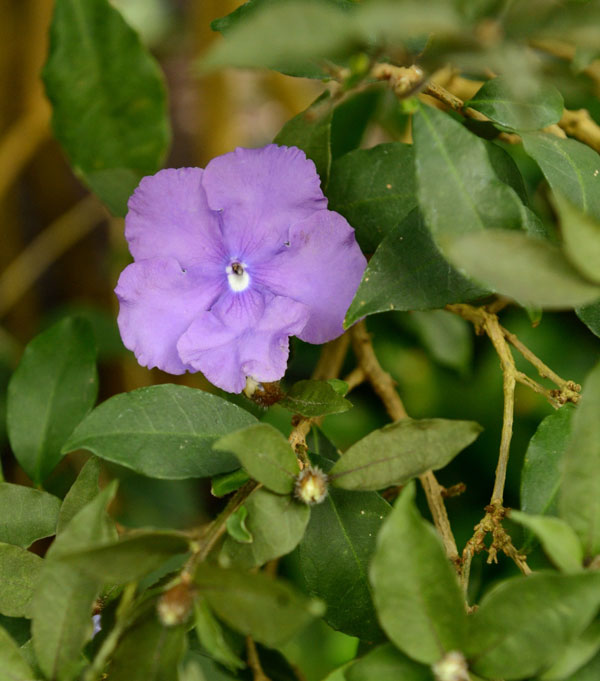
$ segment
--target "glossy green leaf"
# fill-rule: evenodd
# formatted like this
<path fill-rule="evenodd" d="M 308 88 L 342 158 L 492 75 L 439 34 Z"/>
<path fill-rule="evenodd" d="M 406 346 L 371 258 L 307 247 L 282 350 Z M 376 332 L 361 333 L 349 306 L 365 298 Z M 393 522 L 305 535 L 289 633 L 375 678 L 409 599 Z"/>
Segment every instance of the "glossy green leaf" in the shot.
<path fill-rule="evenodd" d="M 486 141 L 485 147 L 489 160 L 496 175 L 499 180 L 513 188 L 523 203 L 528 206 L 528 197 L 524 179 L 519 168 L 509 153 L 499 144 L 492 141 Z"/>
<path fill-rule="evenodd" d="M 476 422 L 439 419 L 428 419 L 416 420 L 407 418 L 373 431 L 348 449 L 332 468 L 330 474 L 331 484 L 337 487 L 355 490 L 377 490 L 393 485 L 399 485 L 429 470 L 436 470 L 445 466 L 463 449 L 473 442 L 482 430 Z"/>
<path fill-rule="evenodd" d="M 306 417 L 314 417 L 344 412 L 351 408 L 352 404 L 335 390 L 327 381 L 311 380 L 301 380 L 294 384 L 283 399 L 278 404 L 288 410 Z"/>
<path fill-rule="evenodd" d="M 600 220 L 584 213 L 571 203 L 566 197 L 559 193 L 554 193 L 554 204 L 558 211 L 565 252 L 572 264 L 586 277 L 596 283 L 600 283 Z"/>
<path fill-rule="evenodd" d="M 525 305 L 556 309 L 576 307 L 596 300 L 600 294 L 600 285 L 596 285 L 583 278 L 572 266 L 557 247 L 544 240 L 530 237 L 520 232 L 491 229 L 462 236 L 447 244 L 447 254 L 452 261 L 469 275 L 497 292 L 513 298 Z"/>
<path fill-rule="evenodd" d="M 9 544 L 0 543 L 0 583 L 2 587 L 0 591 L 0 614 L 11 617 L 30 617 L 30 603 L 34 589 L 36 588 L 42 563 L 42 558 L 20 547 Z"/>
<path fill-rule="evenodd" d="M 6 681 L 32 681 L 35 677 L 34 672 L 27 663 L 18 646 L 3 627 L 0 627 L 0 666 L 3 676 Z"/>
<path fill-rule="evenodd" d="M 560 515 L 575 531 L 583 544 L 585 556 L 594 556 L 600 553 L 600 478 L 598 474 L 600 467 L 600 397 L 600 363 L 588 375 L 583 387 L 581 399 L 572 421 L 572 431 L 563 460 L 563 475 L 559 505 Z"/>
<path fill-rule="evenodd" d="M 215 476 L 211 481 L 211 494 L 216 497 L 222 497 L 238 489 L 250 479 L 245 470 L 241 469 Z"/>
<path fill-rule="evenodd" d="M 594 573 L 571 575 L 535 573 L 527 577 L 518 577 L 503 581 L 482 600 L 478 609 L 470 619 L 470 634 L 466 651 L 470 661 L 470 667 L 474 672 L 487 678 L 502 678 L 508 681 L 530 677 L 549 666 L 560 657 L 569 643 L 584 631 L 596 614 L 600 600 L 600 574 Z"/>
<path fill-rule="evenodd" d="M 57 534 L 61 533 L 67 526 L 70 521 L 81 509 L 95 498 L 99 491 L 99 477 L 101 468 L 100 461 L 95 456 L 90 457 L 81 470 L 77 478 L 67 493 L 60 508 L 57 524 Z"/>
<path fill-rule="evenodd" d="M 248 516 L 245 522 L 248 532 L 252 538 L 250 543 L 241 543 L 232 536 L 226 538 L 219 556 L 219 563 L 225 567 L 233 565 L 242 568 L 249 568 L 262 565 L 269 561 L 289 553 L 297 546 L 303 536 L 310 517 L 310 508 L 288 496 L 280 496 L 261 488 L 252 493 L 245 504 Z"/>
<path fill-rule="evenodd" d="M 235 457 L 212 451 L 212 444 L 224 434 L 255 422 L 255 418 L 247 412 L 223 399 L 205 392 L 183 386 L 165 384 L 143 388 L 114 396 L 97 407 L 76 429 L 63 448 L 65 452 L 81 448 L 87 449 L 100 457 L 152 477 L 167 479 L 178 479 L 209 476 L 238 468 Z"/>
<path fill-rule="evenodd" d="M 61 448 L 75 427 L 87 414 L 96 400 L 97 392 L 97 381 L 95 340 L 89 323 L 81 319 L 67 318 L 57 323 L 30 342 L 10 382 L 8 390 L 7 421 L 9 438 L 15 456 L 23 468 L 36 483 L 41 483 L 55 467 L 61 457 Z"/>
<path fill-rule="evenodd" d="M 425 664 L 434 664 L 449 650 L 463 650 L 466 640 L 467 620 L 462 593 L 454 570 L 447 559 L 442 543 L 433 527 L 423 520 L 414 504 L 415 488 L 413 482 L 403 490 L 379 534 L 376 551 L 370 569 L 370 578 L 373 586 L 375 603 L 381 624 L 393 643 L 410 657 Z"/>
<path fill-rule="evenodd" d="M 194 607 L 194 612 L 195 616 L 194 621 L 196 634 L 201 645 L 209 656 L 233 671 L 246 667 L 246 665 L 232 650 L 225 637 L 222 626 L 215 617 L 204 599 L 202 598 L 196 600 Z"/>
<path fill-rule="evenodd" d="M 369 263 L 344 321 L 346 328 L 366 315 L 392 310 L 402 311 L 436 309 L 443 307 L 447 304 L 472 300 L 487 294 L 486 290 L 459 273 L 444 257 L 434 243 L 419 211 L 414 210 L 382 241 Z"/>
<path fill-rule="evenodd" d="M 536 432 L 531 439 L 526 453 L 521 474 L 521 507 L 524 512 L 531 514 L 557 515 L 557 508 L 558 494 L 561 477 L 561 463 L 571 430 L 571 420 L 576 407 L 566 404 L 557 411 L 546 417 L 540 424 Z"/>
<path fill-rule="evenodd" d="M 345 677 L 347 681 L 393 681 L 397 680 L 408 681 L 434 681 L 433 673 L 430 668 L 412 660 L 389 643 L 377 647 L 371 650 L 365 655 L 352 663 L 345 673 Z"/>
<path fill-rule="evenodd" d="M 529 515 L 525 513 L 512 510 L 509 517 L 533 532 L 539 539 L 546 554 L 561 571 L 567 573 L 575 573 L 582 570 L 583 554 L 583 549 L 578 537 L 567 523 L 559 518 L 540 515 Z"/>
<path fill-rule="evenodd" d="M 596 620 L 576 639 L 571 642 L 566 650 L 558 660 L 548 669 L 539 676 L 540 681 L 554 681 L 571 680 L 575 681 L 579 678 L 576 672 L 590 661 L 600 649 L 600 620 Z"/>
<path fill-rule="evenodd" d="M 414 157 L 412 145 L 396 142 L 381 144 L 366 150 L 360 149 L 346 154 L 334 162 L 328 187 L 329 208 L 342 214 L 355 229 L 357 239 L 362 249 L 368 253 L 374 251 L 382 240 L 396 228 L 416 206 L 416 192 L 414 170 Z"/>
<path fill-rule="evenodd" d="M 234 629 L 245 635 L 250 635 L 257 641 L 271 647 L 280 645 L 303 628 L 314 618 L 323 614 L 323 603 L 308 598 L 281 580 L 274 580 L 261 573 L 255 574 L 230 570 L 223 570 L 204 563 L 199 566 L 194 578 L 200 593 L 219 617 Z"/>
<path fill-rule="evenodd" d="M 600 302 L 596 302 L 589 305 L 576 309 L 576 314 L 580 319 L 596 336 L 600 337 Z"/>
<path fill-rule="evenodd" d="M 214 449 L 220 452 L 231 452 L 236 456 L 250 477 L 264 484 L 268 489 L 281 494 L 287 494 L 293 490 L 295 478 L 299 471 L 298 463 L 295 455 L 285 437 L 271 425 L 259 423 L 228 434 L 218 440 L 214 445 Z"/>
<path fill-rule="evenodd" d="M 248 515 L 248 511 L 246 506 L 242 505 L 227 518 L 226 523 L 227 535 L 237 543 L 252 543 L 253 537 L 246 526 L 246 519 Z"/>
<path fill-rule="evenodd" d="M 0 482 L 0 541 L 24 547 L 30 546 L 36 540 L 53 535 L 56 530 L 56 524 L 61 502 L 58 498 L 41 490 L 10 483 Z"/>
<path fill-rule="evenodd" d="M 489 80 L 480 88 L 472 99 L 468 101 L 466 105 L 482 113 L 495 122 L 507 128 L 518 131 L 525 131 L 538 130 L 558 122 L 562 115 L 564 107 L 563 99 L 560 93 L 554 86 L 547 84 L 540 84 L 536 90 L 528 92 L 526 97 L 519 96 L 509 78 L 500 76 Z"/>
<path fill-rule="evenodd" d="M 76 173 L 91 187 L 116 215 L 125 215 L 128 198 L 142 177 L 156 172 L 164 161 L 170 137 L 165 89 L 162 75 L 156 62 L 142 45 L 139 38 L 108 0 L 57 0 L 50 32 L 50 52 L 43 74 L 47 94 L 53 106 L 53 126 L 56 137 L 64 148 Z"/>
<path fill-rule="evenodd" d="M 331 164 L 331 127 L 334 108 L 328 96 L 321 96 L 304 111 L 287 121 L 281 130 L 274 139 L 274 143 L 286 146 L 295 146 L 304 151 L 308 159 L 312 160 L 320 177 L 322 187 L 326 187 L 329 179 Z"/>

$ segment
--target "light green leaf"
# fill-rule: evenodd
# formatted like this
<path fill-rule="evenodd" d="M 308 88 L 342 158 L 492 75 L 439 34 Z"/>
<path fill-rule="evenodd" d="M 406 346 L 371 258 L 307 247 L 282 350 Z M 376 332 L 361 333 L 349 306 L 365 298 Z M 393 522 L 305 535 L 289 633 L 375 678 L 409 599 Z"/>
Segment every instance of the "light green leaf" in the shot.
<path fill-rule="evenodd" d="M 178 479 L 209 476 L 238 468 L 236 458 L 212 451 L 212 444 L 220 437 L 232 430 L 257 422 L 248 412 L 220 398 L 202 391 L 183 386 L 165 384 L 143 388 L 114 396 L 97 407 L 75 430 L 63 448 L 65 452 L 81 448 L 87 449 L 100 457 L 152 477 L 167 479 Z"/>
<path fill-rule="evenodd" d="M 0 627 L 0 665 L 5 681 L 32 681 L 34 678 L 34 673 L 25 660 L 18 646 L 3 627 Z"/>
<path fill-rule="evenodd" d="M 67 493 L 60 508 L 57 524 L 57 534 L 61 533 L 66 527 L 70 521 L 80 510 L 97 496 L 99 489 L 100 461 L 96 457 L 91 456 L 80 471 L 77 478 Z"/>
<path fill-rule="evenodd" d="M 559 505 L 560 515 L 575 531 L 582 542 L 586 556 L 591 557 L 600 553 L 600 478 L 598 474 L 600 467 L 600 385 L 600 364 L 598 364 L 588 376 L 583 386 L 581 401 L 573 417 L 571 434 L 564 457 L 563 477 Z"/>
<path fill-rule="evenodd" d="M 351 408 L 352 404 L 335 390 L 327 381 L 311 380 L 301 380 L 294 384 L 282 400 L 278 404 L 288 410 L 306 417 L 314 417 L 344 412 Z"/>
<path fill-rule="evenodd" d="M 337 487 L 355 490 L 377 490 L 393 485 L 399 485 L 429 470 L 436 470 L 445 466 L 463 449 L 474 441 L 482 430 L 476 422 L 439 419 L 428 419 L 416 420 L 407 418 L 371 432 L 364 438 L 349 448 L 330 471 L 331 484 Z"/>
<path fill-rule="evenodd" d="M 34 589 L 36 588 L 42 563 L 42 558 L 20 547 L 9 544 L 0 543 L 0 583 L 2 587 L 0 591 L 0 614 L 11 617 L 30 617 L 30 603 Z"/>
<path fill-rule="evenodd" d="M 262 423 L 252 425 L 224 436 L 215 443 L 213 448 L 220 452 L 231 452 L 236 456 L 246 471 L 251 477 L 265 485 L 268 489 L 281 494 L 290 493 L 293 489 L 296 476 L 299 472 L 299 466 L 295 455 L 285 437 L 271 425 Z"/>
<path fill-rule="evenodd" d="M 61 502 L 58 498 L 41 490 L 10 483 L 0 482 L 0 541 L 20 546 L 26 548 L 38 539 L 51 536 L 55 533 L 57 519 Z"/>
<path fill-rule="evenodd" d="M 242 505 L 226 519 L 227 535 L 237 543 L 253 543 L 253 537 L 246 527 L 246 520 L 248 513 L 246 506 Z"/>
<path fill-rule="evenodd" d="M 434 677 L 430 668 L 412 660 L 406 656 L 391 644 L 387 643 L 372 649 L 365 655 L 352 663 L 345 673 L 345 680 L 350 681 L 391 681 L 396 679 L 403 681 L 434 681 Z"/>
<path fill-rule="evenodd" d="M 552 561 L 563 573 L 575 573 L 582 571 L 583 549 L 578 537 L 567 523 L 559 518 L 540 515 L 532 515 L 512 510 L 510 514 L 510 518 L 533 532 L 539 539 L 545 552 Z"/>
<path fill-rule="evenodd" d="M 379 534 L 376 551 L 371 564 L 370 577 L 374 591 L 375 604 L 381 624 L 393 643 L 413 659 L 426 664 L 433 664 L 451 650 L 462 650 L 466 642 L 467 618 L 462 594 L 454 570 L 446 557 L 443 546 L 433 527 L 424 521 L 414 505 L 415 488 L 413 482 L 402 491 Z"/>
<path fill-rule="evenodd" d="M 211 494 L 216 497 L 222 497 L 238 489 L 250 479 L 245 470 L 241 469 L 215 476 L 211 481 Z"/>
<path fill-rule="evenodd" d="M 97 381 L 95 340 L 89 323 L 81 319 L 67 317 L 39 335 L 29 343 L 8 387 L 7 420 L 9 439 L 16 458 L 35 483 L 39 484 L 51 473 L 61 457 L 61 448 L 75 427 L 90 410 L 97 397 Z"/>
<path fill-rule="evenodd" d="M 595 302 L 590 305 L 578 308 L 575 312 L 580 319 L 596 336 L 600 337 L 600 302 Z"/>
<path fill-rule="evenodd" d="M 211 611 L 203 597 L 196 600 L 194 607 L 195 619 L 195 629 L 200 643 L 208 655 L 231 670 L 243 669 L 246 665 L 233 651 L 225 638 L 222 627 Z"/>
<path fill-rule="evenodd" d="M 65 149 L 75 171 L 106 203 L 115 215 L 125 215 L 127 199 L 143 176 L 156 173 L 165 157 L 170 137 L 164 81 L 157 63 L 142 45 L 139 38 L 108 0 L 57 0 L 51 26 L 49 56 L 43 74 L 47 94 L 53 106 L 53 126 L 56 137 Z"/>
<path fill-rule="evenodd" d="M 583 278 L 571 265 L 557 247 L 544 240 L 530 237 L 520 232 L 491 229 L 462 236 L 447 243 L 447 254 L 452 261 L 469 275 L 497 292 L 513 298 L 525 305 L 556 309 L 576 307 L 596 300 L 600 294 L 600 285 L 595 285 Z"/>
<path fill-rule="evenodd" d="M 596 620 L 582 633 L 580 637 L 572 641 L 561 657 L 548 669 L 539 676 L 540 681 L 561 681 L 564 679 L 571 681 L 578 681 L 579 677 L 576 672 L 590 661 L 596 654 L 600 648 L 600 620 Z M 576 676 L 571 676 L 574 672 Z"/>

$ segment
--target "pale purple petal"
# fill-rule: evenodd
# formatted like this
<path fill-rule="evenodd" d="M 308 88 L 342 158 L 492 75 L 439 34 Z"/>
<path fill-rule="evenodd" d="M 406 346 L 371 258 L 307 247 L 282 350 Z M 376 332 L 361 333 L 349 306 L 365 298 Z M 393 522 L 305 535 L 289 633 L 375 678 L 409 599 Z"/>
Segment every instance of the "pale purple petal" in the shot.
<path fill-rule="evenodd" d="M 177 342 L 195 318 L 211 305 L 222 289 L 221 280 L 208 278 L 195 267 L 185 271 L 174 258 L 154 258 L 130 264 L 122 273 L 115 291 L 120 303 L 118 323 L 122 339 L 126 347 L 134 352 L 139 363 L 149 368 L 157 367 L 171 374 L 182 374 L 189 368 L 181 360 L 177 351 Z"/>
<path fill-rule="evenodd" d="M 125 227 L 125 235 L 135 261 L 157 257 L 174 257 L 185 267 L 200 262 L 209 268 L 217 264 L 221 265 L 226 256 L 223 250 L 220 228 L 219 215 L 209 209 L 202 183 L 203 170 L 198 168 L 163 169 L 154 175 L 143 178 L 129 201 Z"/>
<path fill-rule="evenodd" d="M 211 208 L 222 212 L 224 241 L 231 256 L 256 260 L 283 247 L 288 238 L 288 232 L 291 225 L 311 215 L 314 211 L 326 208 L 327 201 L 322 192 L 314 163 L 306 158 L 305 153 L 295 147 L 281 147 L 274 144 L 258 149 L 238 149 L 210 161 L 205 170 L 202 182 Z"/>
<path fill-rule="evenodd" d="M 310 316 L 304 329 L 296 335 L 309 343 L 322 343 L 333 339 L 343 333 L 343 318 L 356 292 L 366 266 L 366 260 L 355 239 L 354 231 L 342 216 L 332 211 L 324 210 L 291 227 L 288 247 L 269 261 L 263 262 L 256 270 L 256 279 L 276 294 L 292 298 L 307 305 L 310 311 Z"/>

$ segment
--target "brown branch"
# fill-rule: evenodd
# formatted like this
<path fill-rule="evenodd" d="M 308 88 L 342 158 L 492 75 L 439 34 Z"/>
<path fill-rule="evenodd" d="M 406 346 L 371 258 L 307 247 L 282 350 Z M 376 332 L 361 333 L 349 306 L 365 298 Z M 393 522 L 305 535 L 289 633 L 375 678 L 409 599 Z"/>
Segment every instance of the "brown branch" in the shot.
<path fill-rule="evenodd" d="M 252 671 L 253 677 L 253 681 L 270 681 L 269 677 L 266 676 L 262 668 L 255 643 L 252 637 L 248 635 L 246 638 L 246 645 L 248 665 Z"/>
<path fill-rule="evenodd" d="M 362 367 L 358 366 L 349 373 L 343 380 L 348 386 L 348 393 L 349 393 L 364 382 L 366 380 L 366 376 L 364 371 Z"/>

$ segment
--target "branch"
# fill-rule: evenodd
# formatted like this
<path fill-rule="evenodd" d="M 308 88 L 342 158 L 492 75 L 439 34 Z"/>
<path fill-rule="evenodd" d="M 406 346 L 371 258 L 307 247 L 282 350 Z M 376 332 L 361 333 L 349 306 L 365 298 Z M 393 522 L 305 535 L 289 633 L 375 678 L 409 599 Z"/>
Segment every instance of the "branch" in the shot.
<path fill-rule="evenodd" d="M 271 681 L 265 674 L 262 668 L 255 643 L 252 637 L 248 635 L 246 638 L 246 644 L 248 665 L 252 671 L 253 677 L 253 681 Z"/>

